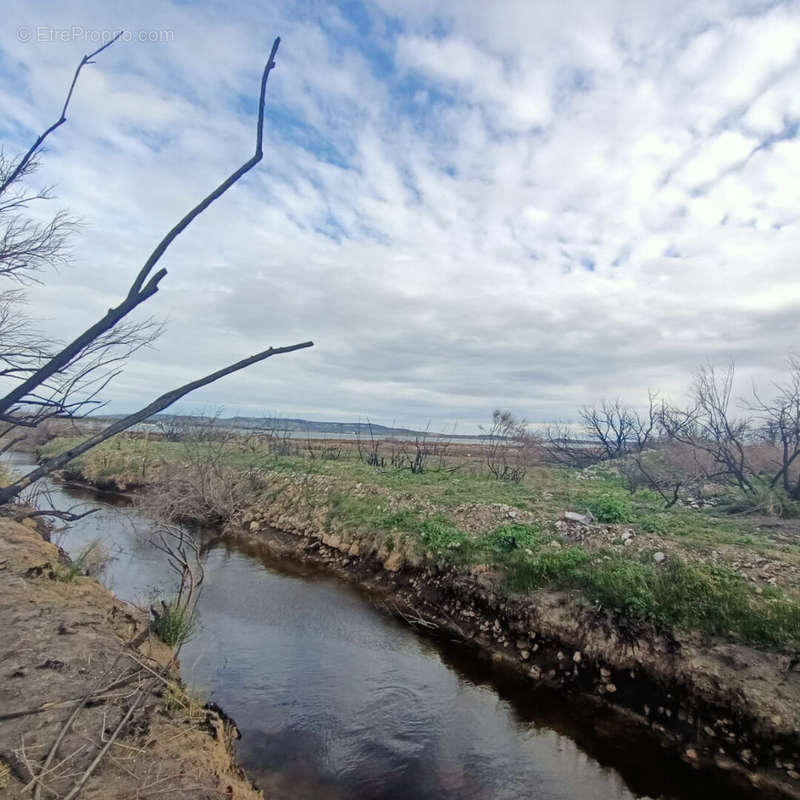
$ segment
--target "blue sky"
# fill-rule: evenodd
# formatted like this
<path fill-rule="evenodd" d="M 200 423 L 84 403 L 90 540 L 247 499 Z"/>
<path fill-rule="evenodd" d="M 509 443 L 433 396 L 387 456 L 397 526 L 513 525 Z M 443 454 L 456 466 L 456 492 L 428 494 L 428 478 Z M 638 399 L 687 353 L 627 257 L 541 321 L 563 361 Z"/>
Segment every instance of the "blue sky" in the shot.
<path fill-rule="evenodd" d="M 184 409 L 225 407 L 227 413 L 276 413 L 348 420 L 359 416 L 416 426 L 459 422 L 468 430 L 501 404 L 533 420 L 567 419 L 582 402 L 618 395 L 639 403 L 650 388 L 680 397 L 698 363 L 736 360 L 743 385 L 769 385 L 800 333 L 800 139 L 800 4 L 746 2 L 423 2 L 231 4 L 211 2 L 6 2 L 0 41 L 0 132 L 6 152 L 20 151 L 56 115 L 75 64 L 105 30 L 130 32 L 81 75 L 68 123 L 52 137 L 37 181 L 56 185 L 57 202 L 82 218 L 71 264 L 31 291 L 29 310 L 52 335 L 66 338 L 117 301 L 157 240 L 190 206 L 251 153 L 258 77 L 274 35 L 282 36 L 277 68 L 270 78 L 264 162 L 178 240 L 164 261 L 170 274 L 147 311 L 168 324 L 155 349 L 140 354 L 108 394 L 114 410 L 128 410 L 170 386 L 267 346 L 314 338 L 315 349 L 275 359 L 205 391 Z"/>

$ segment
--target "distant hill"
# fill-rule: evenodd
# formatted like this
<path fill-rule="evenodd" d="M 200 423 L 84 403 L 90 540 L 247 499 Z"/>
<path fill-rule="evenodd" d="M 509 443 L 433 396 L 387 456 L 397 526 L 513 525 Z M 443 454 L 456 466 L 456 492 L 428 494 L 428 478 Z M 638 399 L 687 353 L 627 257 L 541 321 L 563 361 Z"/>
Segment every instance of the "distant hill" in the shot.
<path fill-rule="evenodd" d="M 381 425 L 376 423 L 315 421 L 296 418 L 270 417 L 262 418 L 235 416 L 215 418 L 215 424 L 229 429 L 245 431 L 265 431 L 288 432 L 296 434 L 324 434 L 328 436 L 355 437 L 365 438 L 374 437 L 413 438 L 418 436 L 443 437 L 450 439 L 473 439 L 481 437 L 430 432 Z M 158 414 L 138 426 L 139 430 L 156 426 L 178 426 L 186 424 L 196 425 L 206 418 L 188 415 Z M 120 418 L 124 415 L 106 415 L 91 418 L 97 420 L 114 420 Z"/>

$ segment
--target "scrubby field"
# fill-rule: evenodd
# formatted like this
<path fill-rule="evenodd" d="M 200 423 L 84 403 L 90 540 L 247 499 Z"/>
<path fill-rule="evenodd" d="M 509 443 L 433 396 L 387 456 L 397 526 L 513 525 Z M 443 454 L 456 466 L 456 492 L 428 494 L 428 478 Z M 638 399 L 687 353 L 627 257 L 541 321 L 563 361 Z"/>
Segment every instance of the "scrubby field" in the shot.
<path fill-rule="evenodd" d="M 419 474 L 394 457 L 396 442 L 384 449 L 393 454 L 374 466 L 352 444 L 327 441 L 286 443 L 259 437 L 225 437 L 219 440 L 171 442 L 151 436 L 118 436 L 75 462 L 71 477 L 122 489 L 159 485 L 159 496 L 180 495 L 181 515 L 225 524 L 238 518 L 244 508 L 278 494 L 287 480 L 305 480 L 311 501 L 323 485 L 328 524 L 338 529 L 368 530 L 382 537 L 387 549 L 400 548 L 431 560 L 486 565 L 501 573 L 508 592 L 524 592 L 543 587 L 573 590 L 601 606 L 666 627 L 725 636 L 761 646 L 791 648 L 800 643 L 800 520 L 722 512 L 713 505 L 679 504 L 666 510 L 660 496 L 646 489 L 629 492 L 615 466 L 605 465 L 582 470 L 533 465 L 519 482 L 495 479 L 475 445 L 460 445 L 431 460 Z M 59 438 L 44 445 L 42 456 L 65 450 L 78 439 Z"/>

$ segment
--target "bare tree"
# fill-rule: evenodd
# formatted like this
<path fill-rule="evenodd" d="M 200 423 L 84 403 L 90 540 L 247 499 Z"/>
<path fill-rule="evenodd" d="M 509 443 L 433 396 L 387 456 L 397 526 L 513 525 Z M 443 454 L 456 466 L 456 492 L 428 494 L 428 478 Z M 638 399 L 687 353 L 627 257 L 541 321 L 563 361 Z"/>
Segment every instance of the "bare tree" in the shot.
<path fill-rule="evenodd" d="M 551 460 L 571 466 L 582 468 L 604 461 L 622 458 L 631 454 L 640 453 L 655 444 L 659 435 L 659 413 L 656 394 L 648 391 L 648 408 L 643 414 L 635 407 L 623 404 L 621 400 L 601 400 L 600 405 L 586 405 L 578 410 L 583 429 L 578 435 L 564 424 L 554 423 L 545 428 L 542 444 L 544 451 Z"/>
<path fill-rule="evenodd" d="M 687 410 L 663 404 L 659 414 L 661 424 L 667 437 L 673 441 L 688 445 L 709 457 L 710 465 L 705 471 L 708 480 L 730 481 L 746 492 L 753 494 L 755 473 L 749 461 L 746 446 L 753 435 L 751 419 L 744 417 L 735 418 L 732 406 L 732 396 L 735 373 L 735 366 L 731 363 L 724 372 L 718 373 L 713 366 L 702 366 L 697 374 L 692 388 L 693 404 Z"/>
<path fill-rule="evenodd" d="M 565 423 L 554 422 L 546 426 L 543 432 L 543 438 L 542 447 L 548 460 L 560 464 L 581 469 L 599 463 L 602 459 L 602 452 L 595 443 L 579 440 L 573 430 Z"/>
<path fill-rule="evenodd" d="M 383 442 L 380 438 L 376 438 L 371 421 L 367 418 L 367 426 L 369 434 L 369 443 L 362 443 L 360 430 L 361 428 L 361 423 L 357 424 L 355 428 L 355 437 L 359 459 L 370 466 L 383 468 L 385 465 L 385 458 L 379 454 Z"/>
<path fill-rule="evenodd" d="M 758 416 L 761 426 L 761 434 L 764 439 L 777 448 L 780 454 L 778 469 L 770 480 L 770 488 L 774 488 L 780 483 L 788 496 L 795 500 L 800 500 L 800 471 L 794 466 L 800 457 L 800 355 L 794 354 L 788 357 L 789 376 L 784 383 L 775 384 L 776 396 L 770 400 L 762 400 L 757 391 L 753 390 L 755 401 L 750 407 Z"/>
<path fill-rule="evenodd" d="M 141 327 L 127 319 L 131 313 L 155 294 L 167 273 L 166 268 L 158 268 L 159 261 L 173 242 L 198 216 L 253 168 L 263 158 L 263 133 L 267 80 L 273 67 L 280 40 L 276 37 L 261 77 L 254 153 L 174 225 L 158 244 L 140 269 L 120 303 L 65 345 L 33 355 L 33 359 L 16 364 L 9 354 L 2 363 L 8 371 L 5 376 L 16 384 L 0 401 L 0 420 L 7 426 L 0 433 L 8 435 L 18 428 L 33 428 L 50 416 L 76 416 L 95 403 L 102 389 L 117 375 L 120 361 L 137 349 L 143 341 Z M 0 489 L 0 504 L 8 503 L 34 482 L 105 440 L 165 409 L 192 391 L 273 356 L 311 347 L 312 341 L 281 347 L 271 347 L 164 393 L 138 411 L 108 425 L 78 445 L 43 461 L 36 469 Z M 52 132 L 66 121 L 66 113 L 81 69 L 114 41 L 82 59 L 74 75 L 59 119 L 44 131 L 19 161 L 7 168 L 0 183 L 0 203 L 8 204 L 11 216 L 25 206 L 13 189 L 30 170 L 41 145 Z M 18 280 L 17 274 L 31 275 L 40 264 L 48 263 L 46 246 L 37 260 L 29 255 L 15 261 L 17 250 L 11 249 L 7 257 L 11 280 Z M 45 242 L 50 246 L 57 245 L 67 229 L 56 224 L 45 231 Z M 8 241 L 24 240 L 26 229 L 15 222 L 18 233 Z M 12 312 L 8 318 L 13 328 L 15 318 Z M 36 228 L 27 231 L 35 236 Z"/>
<path fill-rule="evenodd" d="M 527 420 L 517 420 L 509 410 L 494 409 L 491 423 L 487 428 L 482 428 L 485 437 L 484 454 L 487 466 L 491 475 L 498 480 L 520 482 L 525 477 L 527 470 L 526 458 Z"/>
<path fill-rule="evenodd" d="M 647 412 L 643 415 L 633 407 L 624 405 L 619 399 L 612 401 L 602 400 L 600 406 L 585 406 L 579 410 L 580 416 L 585 426 L 587 436 L 597 442 L 604 460 L 610 460 L 624 456 L 632 452 L 642 452 L 655 438 L 657 431 L 657 416 L 656 395 L 649 391 L 648 396 L 649 400 Z"/>

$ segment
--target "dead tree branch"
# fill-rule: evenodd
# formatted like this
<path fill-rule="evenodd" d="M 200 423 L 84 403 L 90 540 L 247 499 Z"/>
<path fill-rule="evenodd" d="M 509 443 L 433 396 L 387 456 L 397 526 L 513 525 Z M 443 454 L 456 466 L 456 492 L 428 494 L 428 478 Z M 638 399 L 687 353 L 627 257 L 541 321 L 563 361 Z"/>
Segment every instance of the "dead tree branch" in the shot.
<path fill-rule="evenodd" d="M 0 504 L 7 502 L 35 481 L 57 469 L 111 437 L 152 416 L 173 404 L 189 393 L 229 375 L 275 355 L 291 352 L 313 346 L 313 342 L 309 341 L 284 347 L 270 348 L 175 389 L 167 392 L 143 408 L 115 422 L 83 442 L 62 453 L 45 460 L 34 470 L 16 482 L 0 490 Z"/>
<path fill-rule="evenodd" d="M 116 42 L 124 31 L 120 32 L 108 42 L 90 54 L 83 56 L 76 69 L 59 117 L 56 121 L 43 131 L 22 158 L 10 175 L 0 185 L 0 195 L 23 173 L 31 160 L 40 148 L 48 136 L 66 121 L 66 113 L 80 73 L 84 66 L 94 63 L 92 59 Z"/>

